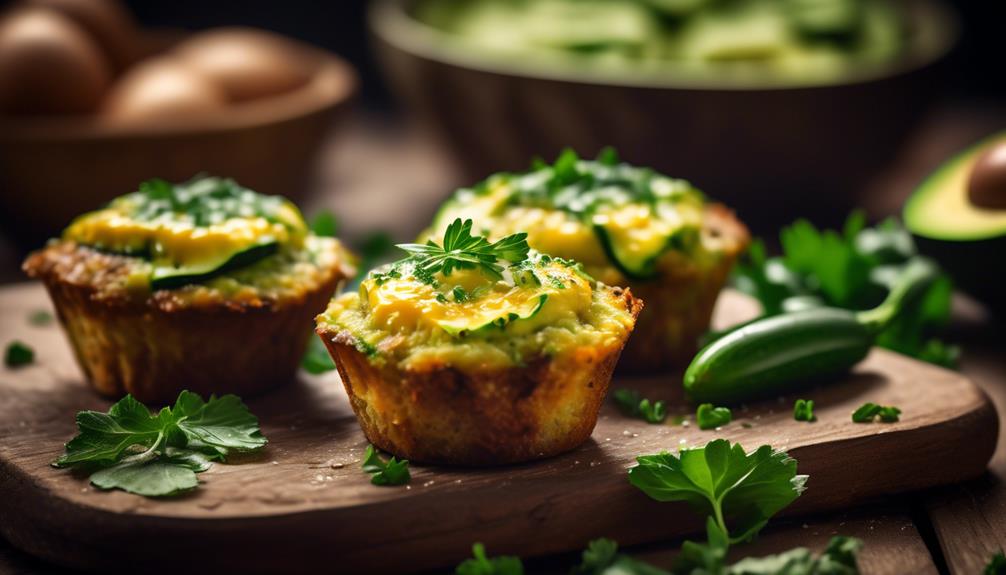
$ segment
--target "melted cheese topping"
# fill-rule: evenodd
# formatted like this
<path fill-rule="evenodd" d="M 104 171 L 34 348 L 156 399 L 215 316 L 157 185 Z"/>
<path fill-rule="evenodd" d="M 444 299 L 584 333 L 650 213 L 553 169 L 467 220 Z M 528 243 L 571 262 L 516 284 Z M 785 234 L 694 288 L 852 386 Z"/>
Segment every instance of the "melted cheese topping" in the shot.
<path fill-rule="evenodd" d="M 132 205 L 128 202 L 114 202 L 108 208 L 80 216 L 64 232 L 64 239 L 118 253 L 133 254 L 148 254 L 153 262 L 180 267 L 213 267 L 221 264 L 234 255 L 254 246 L 272 243 L 298 248 L 302 247 L 307 230 L 305 223 L 293 204 L 285 203 L 279 209 L 278 216 L 272 221 L 262 216 L 232 217 L 209 225 L 196 225 L 184 212 L 147 220 L 139 219 L 133 215 Z"/>
<path fill-rule="evenodd" d="M 398 361 L 403 368 L 421 371 L 446 364 L 462 368 L 497 367 L 522 363 L 535 356 L 552 355 L 595 347 L 599 353 L 621 345 L 634 325 L 633 317 L 624 306 L 620 309 L 605 287 L 592 281 L 567 263 L 545 258 L 532 267 L 510 268 L 499 281 L 487 278 L 476 270 L 454 271 L 448 278 L 437 274 L 435 286 L 404 273 L 401 278 L 365 279 L 357 293 L 343 294 L 332 301 L 326 312 L 318 317 L 319 326 L 327 330 L 350 334 L 373 361 Z M 465 293 L 456 301 L 455 285 Z"/>
<path fill-rule="evenodd" d="M 655 203 L 627 200 L 617 203 L 603 204 L 588 218 L 561 209 L 545 206 L 526 206 L 507 202 L 514 191 L 505 179 L 498 179 L 483 194 L 465 190 L 458 193 L 456 200 L 446 205 L 438 216 L 432 228 L 421 238 L 442 236 L 445 226 L 456 218 L 471 219 L 492 241 L 519 232 L 526 232 L 528 244 L 535 249 L 554 256 L 571 259 L 582 263 L 589 274 L 608 284 L 624 285 L 627 279 L 612 265 L 593 226 L 604 226 L 624 262 L 639 262 L 651 260 L 666 252 L 671 237 L 682 229 L 697 234 L 703 224 L 704 203 L 700 195 L 681 194 L 677 191 L 660 188 L 660 181 L 654 182 L 654 194 L 662 199 Z"/>

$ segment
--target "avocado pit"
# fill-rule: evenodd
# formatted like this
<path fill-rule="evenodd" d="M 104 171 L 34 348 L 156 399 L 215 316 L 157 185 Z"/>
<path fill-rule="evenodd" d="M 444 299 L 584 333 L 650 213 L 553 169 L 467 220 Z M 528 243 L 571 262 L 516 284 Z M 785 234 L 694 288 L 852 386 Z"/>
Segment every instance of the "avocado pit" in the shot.
<path fill-rule="evenodd" d="M 993 210 L 1006 210 L 1006 141 L 1001 141 L 992 145 L 980 155 L 973 165 L 969 177 L 967 185 L 967 191 L 969 202 L 976 207 Z"/>

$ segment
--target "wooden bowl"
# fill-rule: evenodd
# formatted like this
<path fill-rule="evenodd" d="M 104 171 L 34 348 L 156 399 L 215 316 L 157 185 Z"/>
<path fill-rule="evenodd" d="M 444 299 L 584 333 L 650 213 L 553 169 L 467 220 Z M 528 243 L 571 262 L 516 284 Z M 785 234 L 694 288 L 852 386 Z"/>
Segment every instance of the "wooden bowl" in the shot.
<path fill-rule="evenodd" d="M 794 84 L 765 79 L 760 81 L 686 77 L 668 70 L 655 72 L 621 69 L 589 70 L 499 59 L 468 49 L 457 39 L 410 16 L 412 0 L 380 0 L 370 8 L 370 22 L 385 73 L 407 104 L 442 135 L 468 177 L 474 181 L 499 170 L 525 170 L 534 156 L 551 160 L 567 145 L 589 157 L 608 144 L 616 147 L 623 159 L 686 179 L 741 211 L 743 218 L 759 220 L 771 216 L 787 222 L 832 199 L 849 206 L 856 201 L 851 191 L 890 159 L 939 91 L 939 66 L 958 36 L 956 16 L 937 0 L 905 0 L 902 7 L 911 33 L 905 55 L 885 66 L 853 71 L 833 82 Z"/>
<path fill-rule="evenodd" d="M 47 117 L 0 117 L 0 216 L 6 233 L 26 247 L 35 247 L 40 242 L 59 233 L 73 217 L 98 207 L 116 196 L 135 190 L 140 182 L 155 177 L 181 182 L 201 173 L 232 177 L 250 189 L 269 194 L 281 194 L 294 199 L 303 192 L 318 146 L 340 112 L 346 108 L 356 87 L 356 74 L 348 64 L 333 55 L 302 44 L 305 57 L 318 61 L 314 75 L 305 86 L 276 96 L 235 104 L 217 114 L 139 125 L 113 125 L 96 116 L 69 118 Z"/>

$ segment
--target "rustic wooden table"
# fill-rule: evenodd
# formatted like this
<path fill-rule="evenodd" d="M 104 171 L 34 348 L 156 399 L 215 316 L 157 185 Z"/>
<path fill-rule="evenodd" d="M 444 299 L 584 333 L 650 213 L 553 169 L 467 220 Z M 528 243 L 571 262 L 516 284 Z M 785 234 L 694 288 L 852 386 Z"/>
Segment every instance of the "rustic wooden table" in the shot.
<path fill-rule="evenodd" d="M 1001 426 L 999 446 L 986 475 L 974 481 L 927 492 L 915 493 L 835 514 L 776 521 L 756 542 L 734 550 L 742 555 L 762 555 L 802 545 L 819 551 L 836 534 L 857 536 L 866 543 L 860 562 L 863 574 L 939 573 L 978 574 L 993 552 L 1006 547 L 1006 426 Z M 446 192 L 459 184 L 457 172 L 429 140 L 385 121 L 361 115 L 329 142 L 321 152 L 313 202 L 308 205 L 307 213 L 324 206 L 340 214 L 341 234 L 350 241 L 359 241 L 374 229 L 393 231 L 394 239 L 408 240 L 420 230 Z M 879 176 L 864 192 L 862 203 L 874 219 L 894 213 L 921 178 L 951 152 L 995 130 L 1006 128 L 1006 109 L 988 105 L 957 104 L 936 110 L 888 172 Z M 955 303 L 955 318 L 949 338 L 961 343 L 964 349 L 961 370 L 987 391 L 1001 414 L 1006 412 L 1006 340 L 1002 322 L 997 323 L 972 301 L 962 296 Z M 34 574 L 63 572 L 26 555 L 0 540 L 0 574 Z M 666 567 L 673 558 L 680 541 L 628 550 L 640 557 Z M 19 253 L 0 241 L 0 284 L 23 279 L 18 271 Z M 530 572 L 565 572 L 576 557 L 562 556 L 528 560 Z M 932 461 L 934 466 L 955 464 L 951 461 Z"/>

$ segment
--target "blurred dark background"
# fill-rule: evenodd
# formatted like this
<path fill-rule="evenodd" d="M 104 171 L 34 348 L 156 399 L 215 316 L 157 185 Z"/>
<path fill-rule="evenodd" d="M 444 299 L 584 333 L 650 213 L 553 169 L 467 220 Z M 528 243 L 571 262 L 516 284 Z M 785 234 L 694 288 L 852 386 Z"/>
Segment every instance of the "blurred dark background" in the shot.
<path fill-rule="evenodd" d="M 194 30 L 225 25 L 246 25 L 264 28 L 295 37 L 331 50 L 351 61 L 357 68 L 362 79 L 362 102 L 369 108 L 385 110 L 394 104 L 374 63 L 366 23 L 367 2 L 360 0 L 325 2 L 306 0 L 229 0 L 209 2 L 194 0 L 126 0 L 137 19 L 146 26 L 169 26 Z M 947 0 L 960 14 L 963 28 L 961 43 L 950 61 L 952 96 L 962 98 L 1006 98 L 1006 75 L 1002 74 L 1003 59 L 1006 54 L 1002 36 L 1001 3 L 995 0 Z"/>

